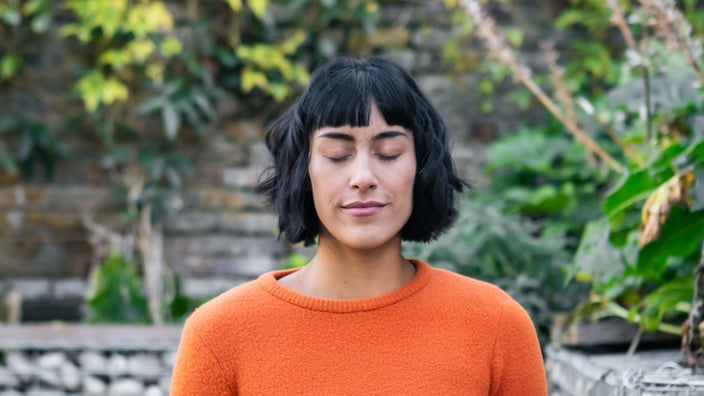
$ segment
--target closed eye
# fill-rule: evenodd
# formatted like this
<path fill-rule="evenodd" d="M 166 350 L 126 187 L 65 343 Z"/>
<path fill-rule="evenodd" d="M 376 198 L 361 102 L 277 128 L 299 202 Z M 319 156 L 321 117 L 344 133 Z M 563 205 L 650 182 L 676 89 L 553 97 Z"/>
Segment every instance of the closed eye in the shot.
<path fill-rule="evenodd" d="M 351 156 L 347 155 L 346 156 L 338 157 L 324 157 L 326 158 L 332 162 L 335 163 L 339 163 L 343 162 L 349 158 Z"/>
<path fill-rule="evenodd" d="M 400 154 L 392 155 L 387 155 L 377 154 L 377 157 L 383 161 L 392 161 L 400 157 Z"/>

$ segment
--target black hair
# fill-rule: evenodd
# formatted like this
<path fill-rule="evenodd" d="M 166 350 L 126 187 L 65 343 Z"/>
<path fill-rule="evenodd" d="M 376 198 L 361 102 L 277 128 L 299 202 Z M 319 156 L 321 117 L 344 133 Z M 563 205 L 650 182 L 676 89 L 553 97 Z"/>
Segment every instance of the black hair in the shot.
<path fill-rule="evenodd" d="M 434 239 L 452 225 L 457 215 L 454 193 L 463 191 L 467 184 L 458 177 L 450 153 L 447 127 L 441 116 L 421 91 L 412 77 L 394 62 L 377 56 L 360 59 L 341 57 L 324 64 L 313 72 L 305 90 L 282 116 L 269 125 L 266 132 L 266 144 L 273 157 L 273 166 L 262 177 L 256 187 L 257 192 L 263 194 L 278 216 L 279 236 L 283 235 L 291 243 L 303 242 L 306 246 L 313 243 L 320 230 L 320 222 L 314 206 L 308 167 L 311 133 L 319 128 L 344 126 L 359 127 L 368 125 L 373 101 L 389 125 L 399 125 L 411 131 L 413 135 L 417 165 L 413 192 L 413 209 L 408 221 L 401 230 L 402 240 L 426 242 Z"/>

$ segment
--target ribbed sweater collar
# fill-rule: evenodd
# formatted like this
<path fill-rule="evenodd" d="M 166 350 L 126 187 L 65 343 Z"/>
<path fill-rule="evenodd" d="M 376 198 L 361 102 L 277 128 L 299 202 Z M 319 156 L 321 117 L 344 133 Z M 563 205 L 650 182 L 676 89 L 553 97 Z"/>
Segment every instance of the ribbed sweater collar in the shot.
<path fill-rule="evenodd" d="M 307 296 L 291 290 L 280 285 L 276 280 L 299 269 L 294 269 L 274 271 L 263 274 L 257 279 L 257 283 L 265 290 L 272 295 L 291 304 L 310 310 L 338 313 L 351 313 L 376 310 L 396 303 L 409 297 L 425 287 L 431 278 L 432 268 L 425 262 L 415 259 L 408 259 L 416 266 L 416 272 L 413 278 L 406 284 L 397 290 L 378 296 L 366 299 L 345 300 L 333 299 L 325 299 Z"/>

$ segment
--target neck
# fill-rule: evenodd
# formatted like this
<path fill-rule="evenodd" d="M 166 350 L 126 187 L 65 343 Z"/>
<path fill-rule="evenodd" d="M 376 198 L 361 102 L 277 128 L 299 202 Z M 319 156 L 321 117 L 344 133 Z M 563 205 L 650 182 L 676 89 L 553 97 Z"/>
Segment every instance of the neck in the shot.
<path fill-rule="evenodd" d="M 281 284 L 299 293 L 315 297 L 333 299 L 361 299 L 374 297 L 391 292 L 401 287 L 411 280 L 415 273 L 415 268 L 401 256 L 401 243 L 400 238 L 392 240 L 385 246 L 369 250 L 363 250 L 345 249 L 326 238 L 320 238 L 319 244 L 316 255 L 306 267 L 295 273 L 280 279 Z"/>

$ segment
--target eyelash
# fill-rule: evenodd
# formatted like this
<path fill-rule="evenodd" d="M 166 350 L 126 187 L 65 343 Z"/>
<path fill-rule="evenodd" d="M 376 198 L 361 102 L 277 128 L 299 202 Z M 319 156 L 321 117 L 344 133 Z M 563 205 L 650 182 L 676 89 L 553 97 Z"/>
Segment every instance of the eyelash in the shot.
<path fill-rule="evenodd" d="M 377 154 L 377 157 L 381 160 L 385 162 L 390 162 L 397 159 L 400 155 L 395 155 L 389 156 Z M 329 160 L 334 163 L 339 163 L 343 162 L 349 158 L 349 156 L 346 156 L 342 157 L 328 157 Z"/>

